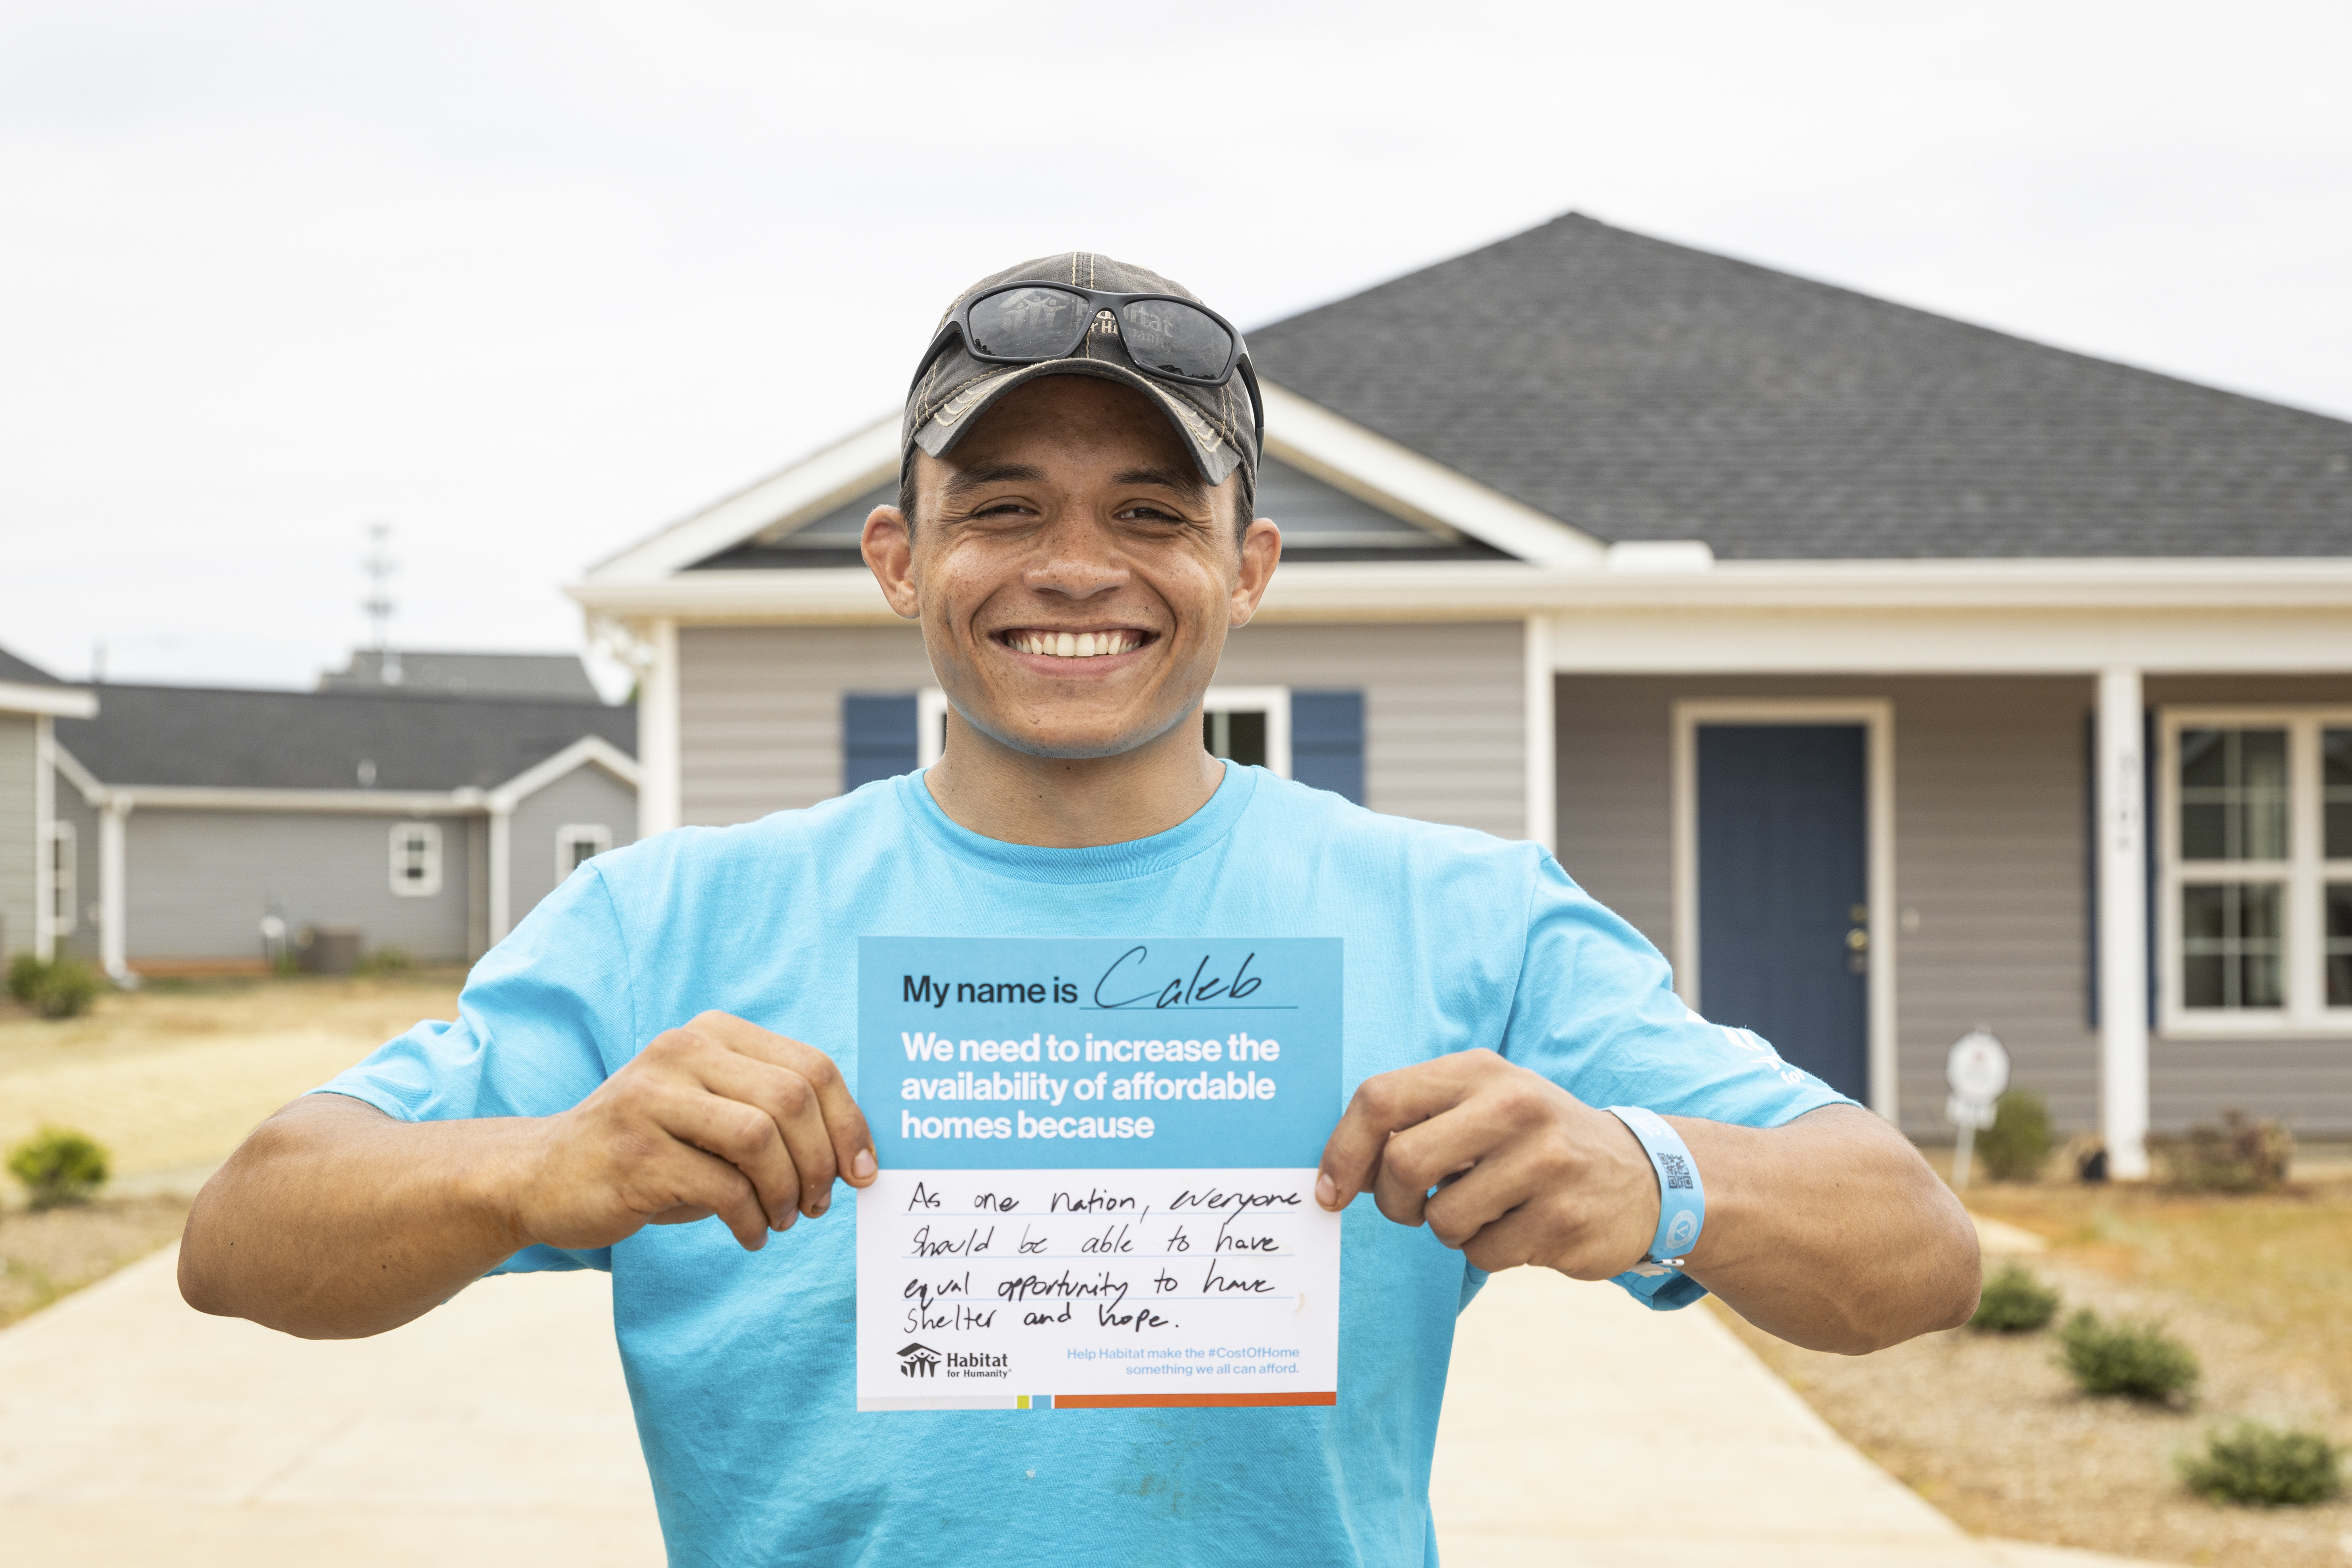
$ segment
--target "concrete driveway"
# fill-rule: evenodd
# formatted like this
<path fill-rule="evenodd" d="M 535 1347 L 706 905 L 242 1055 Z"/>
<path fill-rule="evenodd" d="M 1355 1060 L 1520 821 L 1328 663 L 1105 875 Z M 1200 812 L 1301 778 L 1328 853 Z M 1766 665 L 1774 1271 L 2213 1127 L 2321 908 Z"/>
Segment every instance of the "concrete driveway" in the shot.
<path fill-rule="evenodd" d="M 310 1343 L 189 1311 L 178 1300 L 168 1250 L 0 1334 L 0 1538 L 7 1563 L 100 1568 L 614 1568 L 660 1563 L 661 1545 L 609 1328 L 609 1287 L 597 1275 L 528 1276 L 486 1281 L 413 1326 L 370 1342 Z M 1463 1320 L 1439 1444 L 1433 1493 L 1447 1568 L 2084 1568 L 2118 1559 L 1973 1540 L 1843 1442 L 1703 1309 L 1655 1316 L 1607 1289 L 1525 1269 L 1496 1279 Z"/>

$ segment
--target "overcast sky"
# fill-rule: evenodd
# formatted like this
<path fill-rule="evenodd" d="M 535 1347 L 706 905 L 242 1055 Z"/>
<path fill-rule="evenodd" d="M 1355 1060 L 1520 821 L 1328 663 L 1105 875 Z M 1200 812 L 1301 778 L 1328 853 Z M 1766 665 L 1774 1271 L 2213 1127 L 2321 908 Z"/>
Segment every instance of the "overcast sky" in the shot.
<path fill-rule="evenodd" d="M 1580 4 L 941 5 L 256 4 L 13 0 L 0 11 L 0 644 L 78 679 L 102 641 L 112 679 L 302 686 L 363 639 L 365 524 L 394 524 L 397 639 L 410 647 L 577 647 L 581 617 L 558 587 L 598 558 L 892 409 L 939 310 L 969 279 L 1029 255 L 1099 248 L 1179 277 L 1248 329 L 1571 210 L 2070 347 L 2345 416 L 2352 401 L 2352 5 L 2330 4 Z"/>

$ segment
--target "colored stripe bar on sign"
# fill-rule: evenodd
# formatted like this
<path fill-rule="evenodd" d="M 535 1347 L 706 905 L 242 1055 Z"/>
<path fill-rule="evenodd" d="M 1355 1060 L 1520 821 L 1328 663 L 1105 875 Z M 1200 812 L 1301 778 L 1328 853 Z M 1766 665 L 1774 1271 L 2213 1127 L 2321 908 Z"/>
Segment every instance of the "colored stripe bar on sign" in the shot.
<path fill-rule="evenodd" d="M 1336 1392 L 1307 1393 L 1167 1394 L 1095 1395 L 1067 1394 L 1055 1397 L 1054 1404 L 1059 1408 L 1237 1407 L 1336 1405 Z"/>

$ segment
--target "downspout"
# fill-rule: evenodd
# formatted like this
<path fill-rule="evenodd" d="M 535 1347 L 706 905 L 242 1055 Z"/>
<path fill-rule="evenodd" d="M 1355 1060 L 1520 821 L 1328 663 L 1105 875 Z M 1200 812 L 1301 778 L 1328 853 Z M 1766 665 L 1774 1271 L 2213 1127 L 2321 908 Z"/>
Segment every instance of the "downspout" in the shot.
<path fill-rule="evenodd" d="M 511 819 L 516 802 L 505 794 L 495 794 L 488 798 L 488 936 L 493 948 L 507 936 L 510 928 L 511 891 Z"/>

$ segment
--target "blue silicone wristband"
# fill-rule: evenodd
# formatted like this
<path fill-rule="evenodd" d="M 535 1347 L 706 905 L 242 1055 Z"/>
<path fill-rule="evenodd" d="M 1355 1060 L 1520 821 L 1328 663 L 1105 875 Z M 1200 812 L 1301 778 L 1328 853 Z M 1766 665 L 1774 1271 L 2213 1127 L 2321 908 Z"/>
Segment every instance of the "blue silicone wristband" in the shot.
<path fill-rule="evenodd" d="M 1678 1269 L 1699 1237 L 1705 1216 L 1705 1192 L 1696 1166 L 1682 1137 L 1658 1115 L 1641 1107 L 1609 1107 L 1610 1113 L 1617 1117 L 1641 1142 L 1658 1177 L 1661 1201 L 1658 1224 L 1646 1263 Z"/>

